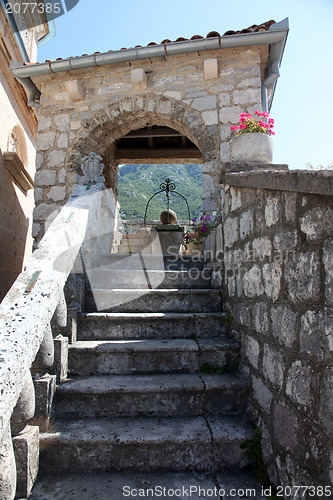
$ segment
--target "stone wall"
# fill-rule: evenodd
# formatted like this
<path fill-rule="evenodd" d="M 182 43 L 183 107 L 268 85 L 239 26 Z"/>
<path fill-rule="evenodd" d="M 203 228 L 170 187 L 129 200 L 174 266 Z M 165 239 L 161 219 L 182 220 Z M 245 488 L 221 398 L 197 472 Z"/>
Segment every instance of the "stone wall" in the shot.
<path fill-rule="evenodd" d="M 162 125 L 171 127 L 185 135 L 200 148 L 203 160 L 204 211 L 212 211 L 216 209 L 219 197 L 218 182 L 220 162 L 229 160 L 230 124 L 237 122 L 241 111 L 251 112 L 261 108 L 261 83 L 268 57 L 267 46 L 213 51 L 137 61 L 106 66 L 40 76 L 34 78 L 42 93 L 39 120 L 37 167 L 35 183 L 36 210 L 34 216 L 34 236 L 38 241 L 44 232 L 44 221 L 65 203 L 75 186 L 82 158 L 91 151 L 101 154 L 105 163 L 109 186 L 116 190 L 117 165 L 114 159 L 114 142 L 129 132 L 150 125 Z M 213 61 L 212 65 L 217 71 L 210 71 L 209 61 Z M 143 81 L 137 82 L 137 75 L 143 76 Z"/>
<path fill-rule="evenodd" d="M 234 316 L 233 333 L 242 343 L 242 370 L 250 382 L 250 413 L 255 422 L 260 422 L 263 430 L 263 452 L 272 481 L 275 485 L 333 485 L 333 359 L 333 172 L 283 172 L 267 170 L 233 173 L 230 163 L 222 175 L 223 208 L 223 262 L 225 303 Z"/>

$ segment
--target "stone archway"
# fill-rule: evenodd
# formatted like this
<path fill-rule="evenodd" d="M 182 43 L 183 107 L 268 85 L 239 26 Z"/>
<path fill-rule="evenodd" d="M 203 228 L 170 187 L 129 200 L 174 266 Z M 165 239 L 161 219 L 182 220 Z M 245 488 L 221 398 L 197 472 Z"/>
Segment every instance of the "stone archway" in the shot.
<path fill-rule="evenodd" d="M 114 141 L 131 131 L 150 125 L 165 125 L 175 129 L 187 136 L 201 151 L 204 163 L 218 157 L 218 152 L 207 127 L 203 121 L 200 112 L 175 99 L 152 94 L 137 96 L 123 99 L 95 112 L 93 116 L 84 122 L 82 131 L 78 138 L 73 144 L 71 149 L 81 149 L 84 144 L 86 152 L 88 146 L 95 147 L 101 147 L 107 134 L 109 141 Z"/>
<path fill-rule="evenodd" d="M 117 167 L 113 154 L 115 141 L 132 131 L 153 125 L 167 126 L 176 130 L 190 139 L 201 151 L 203 167 L 203 211 L 211 211 L 216 209 L 218 194 L 218 183 L 219 149 L 202 118 L 201 113 L 179 100 L 154 94 L 145 94 L 122 99 L 98 110 L 84 122 L 80 131 L 70 146 L 70 162 L 79 163 L 84 155 L 91 151 L 95 151 L 102 155 L 111 172 L 109 181 L 112 187 L 116 188 L 116 181 Z"/>
<path fill-rule="evenodd" d="M 81 176 L 81 161 L 91 150 L 101 155 L 108 171 L 108 186 L 117 192 L 117 174 L 118 168 L 115 156 L 115 141 L 132 131 L 152 125 L 169 127 L 184 135 L 201 151 L 203 167 L 202 181 L 203 193 L 203 211 L 207 213 L 214 211 L 219 205 L 219 186 L 220 152 L 216 130 L 213 134 L 203 118 L 203 114 L 182 100 L 160 94 L 146 93 L 123 98 L 113 97 L 105 104 L 99 103 L 94 111 L 74 112 L 66 108 L 62 113 L 53 116 L 54 129 L 38 134 L 37 171 L 35 181 L 35 194 L 36 206 L 34 213 L 33 235 L 37 242 L 44 235 L 46 218 L 49 222 L 68 199 L 79 181 L 78 172 Z M 52 119 L 44 116 L 44 122 L 48 119 L 50 123 Z"/>

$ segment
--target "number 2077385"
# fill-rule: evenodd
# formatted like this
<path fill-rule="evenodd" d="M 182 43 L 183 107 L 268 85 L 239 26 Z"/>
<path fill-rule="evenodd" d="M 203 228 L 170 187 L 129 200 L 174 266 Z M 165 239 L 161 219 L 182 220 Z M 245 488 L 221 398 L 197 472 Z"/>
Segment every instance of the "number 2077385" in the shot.
<path fill-rule="evenodd" d="M 276 496 L 278 497 L 291 498 L 295 498 L 298 494 L 298 498 L 313 497 L 316 499 L 321 498 L 328 497 L 332 498 L 332 486 L 278 486 L 277 489 Z"/>
<path fill-rule="evenodd" d="M 45 13 L 50 14 L 59 14 L 63 11 L 61 2 L 51 3 L 50 1 L 49 3 L 37 2 L 6 2 L 6 12 L 9 14 L 24 14 L 28 12 L 32 13 L 37 13 L 41 14 Z"/>

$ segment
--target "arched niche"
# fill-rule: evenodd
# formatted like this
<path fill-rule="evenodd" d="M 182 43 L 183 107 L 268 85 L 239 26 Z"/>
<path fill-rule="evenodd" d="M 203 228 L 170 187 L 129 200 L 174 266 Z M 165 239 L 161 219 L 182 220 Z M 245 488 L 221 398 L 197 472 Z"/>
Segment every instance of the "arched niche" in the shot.
<path fill-rule="evenodd" d="M 28 155 L 26 141 L 23 130 L 20 125 L 15 125 L 8 137 L 7 150 L 4 154 L 4 164 L 11 175 L 14 182 L 26 196 L 28 191 L 34 187 L 33 180 L 25 167 L 28 165 Z"/>
<path fill-rule="evenodd" d="M 7 151 L 9 152 L 16 153 L 22 162 L 26 168 L 28 164 L 28 155 L 26 141 L 25 137 L 24 132 L 20 125 L 15 125 L 11 131 L 9 135 L 8 140 Z"/>

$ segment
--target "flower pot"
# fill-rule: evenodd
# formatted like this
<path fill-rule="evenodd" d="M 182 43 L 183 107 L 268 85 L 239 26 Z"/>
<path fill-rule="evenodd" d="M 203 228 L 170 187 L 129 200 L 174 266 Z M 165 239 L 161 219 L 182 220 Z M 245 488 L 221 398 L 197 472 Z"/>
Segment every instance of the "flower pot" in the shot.
<path fill-rule="evenodd" d="M 203 245 L 202 241 L 198 243 L 190 242 L 188 242 L 185 247 L 186 249 L 184 253 L 186 255 L 197 255 L 202 253 L 202 249 Z M 198 237 L 198 233 L 196 232 L 192 233 L 188 233 L 188 236 L 192 238 L 192 239 L 196 239 Z"/>
<path fill-rule="evenodd" d="M 273 138 L 267 134 L 261 133 L 247 133 L 234 137 L 231 142 L 231 160 L 239 162 L 251 162 L 272 163 L 273 157 Z"/>
<path fill-rule="evenodd" d="M 200 255 L 202 254 L 203 244 L 201 243 L 195 243 L 191 242 L 187 244 L 185 248 L 186 248 L 184 252 L 185 255 Z"/>

